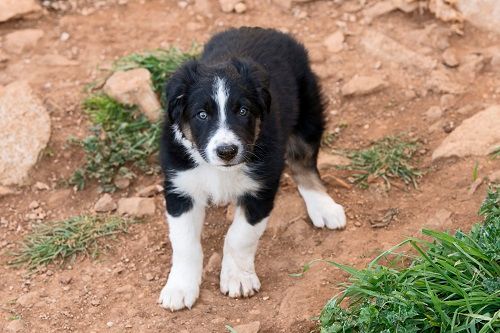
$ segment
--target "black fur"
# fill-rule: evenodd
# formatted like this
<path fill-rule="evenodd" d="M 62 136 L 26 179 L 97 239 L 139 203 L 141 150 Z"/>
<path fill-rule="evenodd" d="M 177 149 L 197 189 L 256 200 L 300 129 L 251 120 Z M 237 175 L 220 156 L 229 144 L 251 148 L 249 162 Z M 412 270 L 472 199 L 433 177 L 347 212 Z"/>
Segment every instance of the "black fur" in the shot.
<path fill-rule="evenodd" d="M 215 75 L 223 76 L 231 90 L 231 98 L 228 102 L 231 110 L 238 110 L 242 104 L 249 109 L 251 116 L 244 119 L 231 114 L 230 125 L 245 143 L 247 151 L 244 158 L 250 169 L 250 176 L 262 184 L 260 192 L 254 195 L 246 194 L 237 200 L 244 209 L 249 223 L 255 224 L 270 214 L 278 187 L 286 156 L 292 164 L 303 160 L 304 167 L 317 173 L 316 160 L 324 125 L 323 105 L 318 82 L 310 67 L 306 49 L 290 36 L 274 30 L 257 28 L 238 28 L 217 34 L 207 43 L 200 60 L 187 63 L 174 74 L 167 85 L 168 112 L 165 120 L 161 154 L 162 167 L 166 178 L 165 193 L 169 215 L 178 216 L 192 207 L 192 199 L 175 194 L 169 181 L 172 172 L 186 170 L 197 166 L 186 151 L 174 138 L 171 125 L 177 124 L 186 136 L 191 136 L 196 148 L 202 151 L 218 116 L 214 110 L 213 102 L 210 98 L 212 81 Z M 286 155 L 291 135 L 305 144 Z M 202 122 L 197 117 L 198 110 L 204 110 L 213 121 Z M 260 129 L 255 129 L 260 122 Z"/>

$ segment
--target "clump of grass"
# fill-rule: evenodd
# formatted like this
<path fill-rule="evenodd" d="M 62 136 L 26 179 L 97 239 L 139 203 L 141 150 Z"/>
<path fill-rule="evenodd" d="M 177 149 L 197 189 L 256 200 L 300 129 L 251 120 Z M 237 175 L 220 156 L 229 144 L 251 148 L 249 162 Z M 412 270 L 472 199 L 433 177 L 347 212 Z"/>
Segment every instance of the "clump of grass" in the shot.
<path fill-rule="evenodd" d="M 114 216 L 95 216 L 83 215 L 52 223 L 38 224 L 28 236 L 23 240 L 19 251 L 12 254 L 14 259 L 8 263 L 15 266 L 26 265 L 30 270 L 47 264 L 58 261 L 62 263 L 69 259 L 74 259 L 79 253 L 84 253 L 94 258 L 99 254 L 99 250 L 104 246 L 100 241 L 101 238 L 115 235 L 119 233 L 127 232 L 129 226 L 138 221 Z"/>
<path fill-rule="evenodd" d="M 446 233 L 423 229 L 423 234 L 431 238 L 432 242 L 412 238 L 405 241 L 379 256 L 369 264 L 366 269 L 359 270 L 332 262 L 330 263 L 351 274 L 351 280 L 342 293 L 328 302 L 321 313 L 319 320 L 321 333 L 374 333 L 411 332 L 419 333 L 452 332 L 483 333 L 500 331 L 500 187 L 490 191 L 480 210 L 480 214 L 484 217 L 484 224 L 475 225 L 469 233 L 458 232 L 453 236 Z M 400 268 L 401 264 L 385 266 L 379 263 L 382 258 L 389 259 L 398 258 L 410 263 L 408 267 Z M 418 254 L 413 256 L 407 254 L 403 255 L 393 252 L 406 244 L 410 244 Z"/>
<path fill-rule="evenodd" d="M 161 128 L 160 123 L 152 123 L 133 106 L 123 105 L 108 96 L 99 93 L 89 96 L 83 103 L 83 108 L 92 120 L 91 135 L 82 140 L 72 139 L 72 143 L 76 143 L 82 147 L 85 153 L 86 159 L 85 165 L 75 171 L 69 182 L 80 190 L 84 188 L 87 180 L 97 180 L 103 192 L 111 192 L 117 189 L 112 180 L 118 175 L 129 178 L 134 177 L 135 173 L 129 168 L 131 167 L 147 174 L 156 172 L 158 168 L 157 163 L 150 162 L 150 157 L 158 151 Z M 153 86 L 158 95 L 162 95 L 165 82 L 182 63 L 197 56 L 196 48 L 185 53 L 175 48 L 169 48 L 142 54 L 132 54 L 118 60 L 114 65 L 113 71 L 128 70 L 141 67 L 151 72 Z"/>
<path fill-rule="evenodd" d="M 82 140 L 72 140 L 83 147 L 86 157 L 86 162 L 83 168 L 77 169 L 70 180 L 70 183 L 77 186 L 80 190 L 84 188 L 86 180 L 91 179 L 97 180 L 104 192 L 111 192 L 115 190 L 113 180 L 117 174 L 126 177 L 133 177 L 133 173 L 128 167 L 133 167 L 145 173 L 154 173 L 157 167 L 149 163 L 150 156 L 158 151 L 161 128 L 160 123 L 152 123 L 134 107 L 123 105 L 103 94 L 89 96 L 84 102 L 84 108 L 94 125 L 91 128 L 91 135 Z"/>
<path fill-rule="evenodd" d="M 136 68 L 145 68 L 151 73 L 153 86 L 156 92 L 161 95 L 162 99 L 160 100 L 164 101 L 164 85 L 166 81 L 180 65 L 186 61 L 194 59 L 197 57 L 199 52 L 197 47 L 192 47 L 190 51 L 185 52 L 173 47 L 168 49 L 160 49 L 150 52 L 142 53 L 135 53 L 120 59 L 115 63 L 113 68 L 115 71 L 122 70 L 128 70 Z"/>
<path fill-rule="evenodd" d="M 391 185 L 391 180 L 400 179 L 406 184 L 412 184 L 416 189 L 418 178 L 422 176 L 422 172 L 412 165 L 412 161 L 419 147 L 419 143 L 415 140 L 409 140 L 399 136 L 388 136 L 376 142 L 367 149 L 351 152 L 346 155 L 351 159 L 351 164 L 343 168 L 353 171 L 354 182 L 358 184 L 362 187 L 367 188 L 371 182 L 378 178 L 383 179 L 389 189 Z"/>

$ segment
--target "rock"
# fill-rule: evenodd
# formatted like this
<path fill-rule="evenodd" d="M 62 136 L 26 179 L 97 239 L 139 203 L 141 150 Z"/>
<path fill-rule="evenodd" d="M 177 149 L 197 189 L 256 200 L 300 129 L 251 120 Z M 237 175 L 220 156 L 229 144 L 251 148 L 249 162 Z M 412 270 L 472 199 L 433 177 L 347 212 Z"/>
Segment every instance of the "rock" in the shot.
<path fill-rule="evenodd" d="M 488 174 L 488 179 L 493 182 L 500 183 L 500 170 L 497 170 L 493 172 L 489 175 Z"/>
<path fill-rule="evenodd" d="M 434 121 L 440 118 L 443 114 L 443 110 L 438 106 L 431 106 L 425 113 L 425 117 L 429 120 Z"/>
<path fill-rule="evenodd" d="M 441 158 L 455 156 L 462 157 L 472 155 L 478 156 L 490 154 L 495 148 L 500 147 L 500 105 L 494 105 L 486 109 L 463 121 L 461 125 L 456 128 L 450 135 L 446 137 L 436 150 L 432 153 L 432 159 L 435 160 Z"/>
<path fill-rule="evenodd" d="M 8 20 L 13 19 L 19 18 L 31 14 L 41 12 L 41 7 L 38 5 L 36 0 L 2 0 L 0 3 L 0 22 L 4 22 Z"/>
<path fill-rule="evenodd" d="M 94 207 L 94 211 L 99 212 L 109 212 L 113 211 L 117 209 L 117 206 L 110 194 L 106 193 L 95 203 Z"/>
<path fill-rule="evenodd" d="M 61 42 L 65 42 L 69 40 L 71 36 L 70 35 L 68 32 L 62 32 L 59 39 L 60 39 Z"/>
<path fill-rule="evenodd" d="M 384 0 L 386 1 L 380 1 L 375 3 L 374 5 L 367 8 L 363 10 L 363 14 L 365 19 L 365 22 L 370 23 L 376 18 L 391 12 L 397 8 L 393 1 L 389 0 Z"/>
<path fill-rule="evenodd" d="M 7 186 L 10 185 L 23 184 L 31 168 L 37 161 L 39 154 L 46 146 L 50 137 L 51 128 L 50 117 L 42 103 L 34 94 L 29 85 L 25 82 L 14 82 L 4 88 L 0 98 L 0 141 L 0 184 Z"/>
<path fill-rule="evenodd" d="M 159 193 L 163 192 L 164 189 L 163 186 L 156 184 L 155 184 L 143 188 L 137 192 L 137 196 L 142 197 L 152 197 L 158 194 Z"/>
<path fill-rule="evenodd" d="M 337 166 L 344 166 L 349 165 L 351 161 L 349 158 L 339 155 L 335 155 L 326 153 L 321 150 L 320 151 L 318 155 L 318 162 L 317 160 L 318 169 L 323 170 L 330 168 L 334 168 Z"/>
<path fill-rule="evenodd" d="M 24 331 L 24 321 L 21 319 L 17 319 L 9 322 L 10 323 L 5 326 L 5 332 L 8 333 L 14 333 L 21 332 L 23 329 Z M 1 14 L 1 10 L 0 12 Z"/>
<path fill-rule="evenodd" d="M 126 71 L 115 72 L 106 82 L 103 89 L 105 93 L 117 100 L 120 103 L 132 105 L 137 105 L 140 109 L 150 121 L 155 122 L 160 119 L 161 111 L 161 107 L 158 98 L 153 90 L 151 80 L 151 75 L 149 71 L 143 68 L 139 68 Z"/>
<path fill-rule="evenodd" d="M 219 253 L 215 252 L 214 252 L 209 259 L 204 269 L 204 272 L 207 273 L 216 273 L 220 271 L 221 267 L 221 257 Z"/>
<path fill-rule="evenodd" d="M 333 53 L 337 53 L 343 50 L 343 45 L 345 38 L 343 33 L 341 30 L 337 30 L 335 33 L 331 34 L 327 37 L 324 39 L 323 43 L 326 47 L 328 51 Z"/>
<path fill-rule="evenodd" d="M 459 65 L 459 61 L 456 53 L 453 49 L 449 48 L 448 48 L 443 52 L 442 57 L 443 64 L 444 64 L 449 67 L 454 68 L 452 67 L 456 67 Z"/>
<path fill-rule="evenodd" d="M 122 177 L 118 176 L 113 182 L 116 187 L 121 190 L 125 190 L 126 189 L 130 186 L 131 182 L 131 180 L 130 179 L 126 177 Z"/>
<path fill-rule="evenodd" d="M 46 184 L 42 182 L 36 182 L 34 186 L 34 189 L 39 191 L 43 191 L 50 190 L 50 187 Z"/>
<path fill-rule="evenodd" d="M 17 299 L 16 303 L 17 303 L 24 307 L 28 307 L 28 308 L 34 305 L 37 301 L 39 297 L 37 296 L 39 296 L 37 292 L 31 292 L 24 294 Z"/>
<path fill-rule="evenodd" d="M 465 90 L 464 86 L 453 80 L 450 77 L 444 70 L 435 70 L 431 72 L 431 73 L 426 83 L 425 84 L 427 89 L 436 93 L 455 94 L 462 94 Z"/>
<path fill-rule="evenodd" d="M 247 7 L 245 3 L 240 2 L 236 4 L 234 9 L 236 13 L 241 14 L 245 13 L 247 11 Z"/>
<path fill-rule="evenodd" d="M 239 325 L 234 327 L 234 330 L 238 333 L 255 333 L 259 332 L 260 328 L 260 322 L 258 321 L 254 321 L 256 322 L 253 322 L 246 324 Z"/>
<path fill-rule="evenodd" d="M 155 203 L 153 198 L 130 197 L 132 198 L 123 198 L 118 201 L 118 213 L 122 215 L 126 214 L 127 215 L 137 217 L 142 217 L 155 214 Z"/>
<path fill-rule="evenodd" d="M 235 10 L 235 6 L 241 1 L 239 0 L 219 0 L 219 3 L 222 11 L 226 13 L 229 13 Z"/>
<path fill-rule="evenodd" d="M 67 285 L 71 283 L 72 279 L 72 277 L 68 275 L 64 275 L 60 277 L 59 282 L 64 285 Z"/>
<path fill-rule="evenodd" d="M 465 20 L 478 27 L 498 33 L 500 33 L 500 2 L 497 0 L 478 0 L 474 1 L 466 0 L 458 0 L 453 2 L 461 13 Z"/>
<path fill-rule="evenodd" d="M 455 104 L 456 100 L 454 95 L 450 94 L 444 94 L 446 95 L 442 95 L 440 99 L 440 105 L 443 110 L 448 110 L 452 108 Z"/>
<path fill-rule="evenodd" d="M 154 275 L 148 272 L 148 273 L 145 274 L 145 277 L 147 281 L 151 281 L 154 280 Z"/>
<path fill-rule="evenodd" d="M 33 210 L 38 208 L 40 207 L 40 203 L 37 201 L 33 201 L 29 204 L 28 208 L 29 206 L 29 209 Z"/>
<path fill-rule="evenodd" d="M 7 187 L 3 186 L 0 185 L 0 198 L 6 196 L 16 193 L 15 191 Z"/>
<path fill-rule="evenodd" d="M 43 37 L 44 33 L 41 29 L 25 29 L 16 31 L 5 35 L 4 48 L 7 52 L 17 54 L 33 50 L 38 42 Z"/>
<path fill-rule="evenodd" d="M 363 36 L 361 40 L 361 44 L 365 49 L 369 53 L 384 60 L 394 62 L 406 67 L 411 67 L 423 70 L 430 70 L 436 67 L 437 63 L 435 60 L 428 56 L 423 55 L 412 50 L 391 38 L 377 31 L 370 29 Z"/>
<path fill-rule="evenodd" d="M 359 96 L 366 95 L 380 91 L 387 87 L 387 83 L 381 77 L 375 76 L 364 76 L 356 75 L 348 82 L 342 87 L 341 91 L 343 96 Z"/>

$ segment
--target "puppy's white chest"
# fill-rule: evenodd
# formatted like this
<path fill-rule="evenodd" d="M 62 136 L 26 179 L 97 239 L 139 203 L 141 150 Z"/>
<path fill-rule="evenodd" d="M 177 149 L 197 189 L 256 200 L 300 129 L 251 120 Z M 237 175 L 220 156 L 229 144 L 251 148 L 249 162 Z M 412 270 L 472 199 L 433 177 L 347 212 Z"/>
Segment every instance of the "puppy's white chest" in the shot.
<path fill-rule="evenodd" d="M 199 165 L 198 167 L 185 171 L 178 172 L 172 179 L 172 183 L 178 192 L 187 194 L 197 201 L 206 203 L 209 200 L 218 205 L 233 202 L 239 197 L 247 193 L 255 193 L 260 188 L 259 183 L 252 179 L 245 173 L 244 168 L 240 168 L 232 170 L 221 170 L 209 165 Z"/>

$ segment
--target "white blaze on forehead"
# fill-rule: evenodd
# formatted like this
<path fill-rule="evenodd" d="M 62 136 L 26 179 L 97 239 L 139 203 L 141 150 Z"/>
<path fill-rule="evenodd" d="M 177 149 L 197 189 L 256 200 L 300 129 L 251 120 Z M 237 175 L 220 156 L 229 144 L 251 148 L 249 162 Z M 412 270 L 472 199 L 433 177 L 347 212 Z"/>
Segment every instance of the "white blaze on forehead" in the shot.
<path fill-rule="evenodd" d="M 221 125 L 224 125 L 226 120 L 226 106 L 229 94 L 228 89 L 226 85 L 226 81 L 220 77 L 216 77 L 214 81 L 213 88 L 213 98 L 217 105 L 219 114 L 219 120 Z"/>

